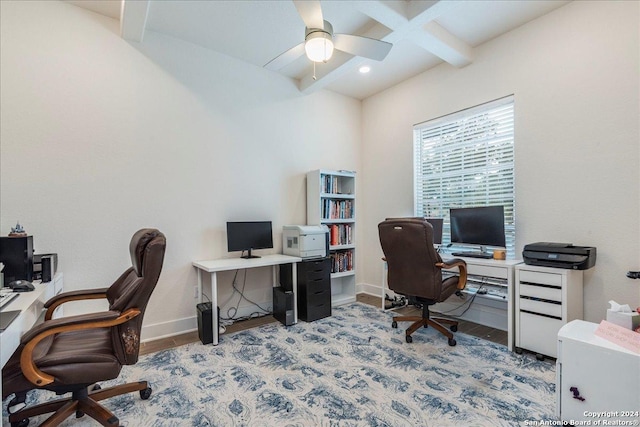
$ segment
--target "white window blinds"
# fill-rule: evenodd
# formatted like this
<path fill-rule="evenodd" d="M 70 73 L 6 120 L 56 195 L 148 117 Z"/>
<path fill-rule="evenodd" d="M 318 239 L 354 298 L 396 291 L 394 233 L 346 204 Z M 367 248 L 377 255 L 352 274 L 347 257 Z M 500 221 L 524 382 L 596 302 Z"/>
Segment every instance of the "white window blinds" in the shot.
<path fill-rule="evenodd" d="M 414 126 L 414 180 L 415 212 L 416 216 L 444 218 L 443 235 L 443 244 L 450 244 L 449 208 L 500 205 L 504 206 L 507 254 L 514 256 L 515 235 L 514 188 L 514 106 L 513 95 L 501 99 L 422 123 Z"/>

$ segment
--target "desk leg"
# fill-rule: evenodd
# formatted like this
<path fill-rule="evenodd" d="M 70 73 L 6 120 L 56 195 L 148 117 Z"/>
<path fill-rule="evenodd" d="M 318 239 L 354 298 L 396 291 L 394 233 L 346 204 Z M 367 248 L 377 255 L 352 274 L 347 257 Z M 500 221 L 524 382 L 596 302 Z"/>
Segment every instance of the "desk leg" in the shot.
<path fill-rule="evenodd" d="M 212 313 L 212 329 L 213 345 L 219 345 L 219 333 L 218 314 L 217 309 L 218 305 L 217 284 L 217 273 L 212 271 L 211 276 L 211 291 Z"/>
<path fill-rule="evenodd" d="M 292 263 L 292 280 L 293 302 L 293 307 L 294 315 L 293 322 L 295 325 L 298 321 L 298 317 L 297 296 L 297 263 L 293 262 L 295 263 Z"/>
<path fill-rule="evenodd" d="M 197 272 L 198 286 L 197 290 L 198 302 L 201 303 L 203 302 L 202 289 L 202 269 L 201 271 L 198 267 L 197 270 L 196 268 Z"/>
<path fill-rule="evenodd" d="M 515 314 L 514 305 L 514 298 L 512 288 L 514 284 L 510 284 L 512 285 L 507 287 L 507 326 L 508 344 L 508 348 L 510 352 L 515 350 L 513 342 L 513 338 L 515 334 L 514 319 L 514 312 Z"/>
<path fill-rule="evenodd" d="M 387 263 L 383 261 L 382 268 L 381 293 L 382 291 L 381 300 L 381 308 L 384 312 L 385 310 L 385 298 L 386 278 L 386 271 Z"/>

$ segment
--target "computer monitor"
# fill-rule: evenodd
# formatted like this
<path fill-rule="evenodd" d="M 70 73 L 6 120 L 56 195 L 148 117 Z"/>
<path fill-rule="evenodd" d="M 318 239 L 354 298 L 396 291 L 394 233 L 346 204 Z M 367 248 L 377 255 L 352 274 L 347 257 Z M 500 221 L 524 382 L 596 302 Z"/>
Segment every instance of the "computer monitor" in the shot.
<path fill-rule="evenodd" d="M 450 208 L 450 223 L 451 243 L 455 243 L 473 245 L 479 245 L 483 252 L 485 246 L 506 247 L 504 221 L 504 206 L 480 206 L 482 207 L 454 208 Z"/>
<path fill-rule="evenodd" d="M 227 222 L 227 240 L 229 252 L 238 251 L 247 251 L 246 255 L 240 256 L 243 258 L 259 258 L 259 256 L 251 254 L 253 249 L 262 249 L 273 248 L 272 225 L 272 221 L 245 221 L 243 222 Z"/>
<path fill-rule="evenodd" d="M 442 245 L 443 227 L 443 218 L 425 218 L 427 222 L 431 223 L 433 230 L 433 241 L 434 245 Z"/>

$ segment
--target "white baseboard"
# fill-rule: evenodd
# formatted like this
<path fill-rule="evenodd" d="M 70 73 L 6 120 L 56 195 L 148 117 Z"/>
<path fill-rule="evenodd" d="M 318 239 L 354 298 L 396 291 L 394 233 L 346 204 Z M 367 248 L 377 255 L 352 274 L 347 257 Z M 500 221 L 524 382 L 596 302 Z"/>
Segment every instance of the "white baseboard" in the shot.
<path fill-rule="evenodd" d="M 370 284 L 366 283 L 358 283 L 360 284 L 356 284 L 356 293 L 363 293 L 374 296 L 381 297 L 382 295 L 382 287 L 379 285 Z"/>
<path fill-rule="evenodd" d="M 170 337 L 187 333 L 192 332 L 197 330 L 197 317 L 195 316 L 175 320 L 147 325 L 143 325 L 142 332 L 141 342 L 146 342 Z M 382 297 L 382 287 L 378 284 L 360 283 L 356 285 L 356 293 L 363 293 L 377 297 Z M 254 305 L 240 305 L 236 317 L 245 317 L 258 310 Z M 272 301 L 266 301 L 258 304 L 272 311 Z M 226 318 L 226 311 L 228 307 L 224 307 L 221 316 Z M 391 293 L 388 289 L 386 293 Z"/>
<path fill-rule="evenodd" d="M 141 342 L 146 342 L 165 338 L 191 332 L 197 330 L 197 320 L 196 316 L 164 322 L 148 325 L 143 325 L 141 333 Z"/>
<path fill-rule="evenodd" d="M 141 333 L 141 342 L 147 342 L 192 332 L 197 330 L 197 318 L 195 314 L 194 316 L 175 320 L 157 323 L 149 325 L 143 325 Z M 259 310 L 256 306 L 249 304 L 239 306 L 235 317 L 247 317 Z M 272 311 L 272 301 L 258 303 L 262 307 Z M 226 311 L 229 306 L 222 308 L 221 317 L 227 317 Z"/>

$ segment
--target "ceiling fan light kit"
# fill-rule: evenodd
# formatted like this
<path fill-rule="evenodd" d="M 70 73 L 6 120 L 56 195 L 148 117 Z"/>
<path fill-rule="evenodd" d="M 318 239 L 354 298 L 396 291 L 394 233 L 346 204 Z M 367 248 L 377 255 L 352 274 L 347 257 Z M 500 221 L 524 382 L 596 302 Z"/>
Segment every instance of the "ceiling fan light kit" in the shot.
<path fill-rule="evenodd" d="M 324 29 L 309 28 L 307 27 L 305 31 L 305 51 L 308 58 L 314 62 L 327 62 L 332 56 L 334 47 L 332 34 L 333 30 L 331 24 L 324 20 Z"/>
<path fill-rule="evenodd" d="M 334 49 L 353 55 L 380 61 L 384 59 L 391 49 L 392 44 L 384 41 L 348 34 L 334 34 L 332 25 L 322 17 L 321 5 L 319 0 L 292 0 L 305 25 L 305 40 L 269 61 L 264 67 L 273 70 L 278 70 L 291 63 L 306 53 L 307 58 L 314 62 L 314 80 L 315 78 L 315 62 L 326 62 L 332 57 Z"/>

